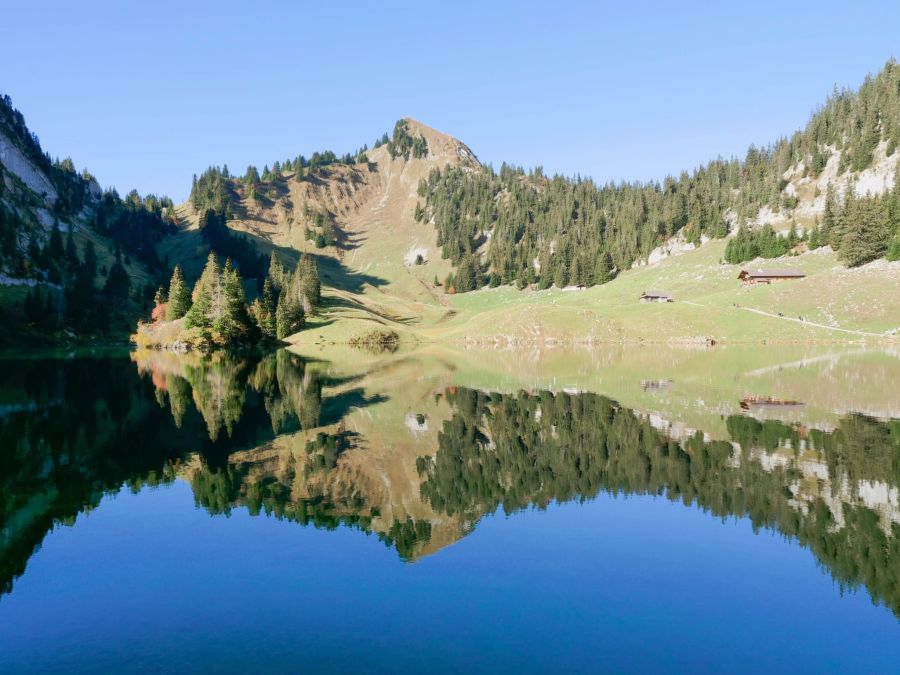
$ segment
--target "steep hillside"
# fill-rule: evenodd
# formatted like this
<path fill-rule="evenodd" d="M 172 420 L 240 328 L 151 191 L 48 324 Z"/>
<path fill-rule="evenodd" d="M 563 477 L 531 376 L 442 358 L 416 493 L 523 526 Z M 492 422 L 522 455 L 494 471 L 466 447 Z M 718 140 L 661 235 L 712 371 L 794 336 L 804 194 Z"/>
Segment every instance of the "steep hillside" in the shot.
<path fill-rule="evenodd" d="M 422 220 L 435 222 L 444 254 L 459 268 L 451 281 L 459 292 L 512 283 L 542 287 L 601 284 L 634 264 L 698 245 L 711 238 L 724 238 L 740 227 L 747 231 L 796 228 L 798 238 L 812 237 L 810 247 L 825 239 L 851 267 L 882 257 L 900 257 L 900 199 L 883 197 L 892 187 L 900 153 L 900 66 L 890 60 L 877 76 L 867 78 L 857 91 L 836 91 L 814 115 L 804 129 L 763 148 L 750 147 L 744 159 L 717 159 L 698 169 L 665 178 L 662 182 L 597 184 L 586 178 L 545 177 L 540 169 L 528 171 L 504 165 L 498 173 L 487 170 L 468 174 L 451 169 L 432 175 L 423 190 Z M 787 251 L 779 246 L 761 246 L 762 254 L 772 258 Z M 754 257 L 749 247 L 741 260 Z"/>
<path fill-rule="evenodd" d="M 891 60 L 880 74 L 866 79 L 860 90 L 836 92 L 802 131 L 765 149 L 751 148 L 744 160 L 717 161 L 692 173 L 656 183 L 596 186 L 590 181 L 553 178 L 504 166 L 498 175 L 486 168 L 446 167 L 430 174 L 415 208 L 419 222 L 435 224 L 442 253 L 455 263 L 444 290 L 479 292 L 440 299 L 448 309 L 431 325 L 419 325 L 417 332 L 427 338 L 524 343 L 547 341 L 646 340 L 814 340 L 895 338 L 900 330 L 900 263 L 894 262 L 900 255 L 900 190 L 895 188 L 900 130 L 900 67 Z M 797 283 L 747 290 L 735 282 L 740 267 L 791 267 L 807 272 L 807 278 Z M 636 304 L 637 295 L 651 287 L 675 292 L 679 301 L 674 309 Z M 306 340 L 339 341 L 338 329 L 327 325 Z M 484 287 L 515 284 L 525 292 Z M 736 233 L 745 245 L 724 246 Z M 670 258 L 689 253 L 682 262 L 662 264 Z M 594 285 L 590 291 L 566 292 Z"/>
<path fill-rule="evenodd" d="M 715 339 L 852 339 L 895 336 L 900 311 L 890 290 L 898 283 L 896 264 L 882 261 L 853 272 L 846 269 L 900 253 L 900 192 L 892 190 L 900 152 L 900 68 L 892 61 L 855 91 L 836 91 L 803 130 L 766 148 L 750 148 L 745 159 L 717 160 L 690 173 L 657 182 L 596 186 L 591 180 L 550 177 L 504 165 L 498 174 L 482 164 L 463 143 L 412 120 L 403 120 L 374 147 L 340 159 L 329 152 L 276 164 L 259 174 L 252 166 L 242 179 L 213 168 L 195 181 L 191 202 L 181 207 L 186 226 L 161 249 L 169 258 L 199 265 L 207 251 L 200 226 L 202 212 L 210 207 L 226 214 L 230 231 L 242 233 L 264 258 L 273 251 L 288 264 L 302 251 L 316 256 L 326 288 L 323 312 L 311 319 L 299 342 L 346 341 L 375 329 L 397 332 L 401 338 L 495 340 L 517 343 L 548 340 Z M 809 272 L 806 281 L 756 291 L 751 303 L 735 281 L 738 265 L 796 267 Z M 658 325 L 663 308 L 636 306 L 636 298 L 646 287 L 675 291 L 680 301 Z M 690 253 L 680 264 L 658 266 L 669 260 Z"/>
<path fill-rule="evenodd" d="M 231 176 L 221 178 L 225 204 L 219 207 L 229 213 L 228 228 L 242 235 L 266 258 L 273 251 L 289 266 L 303 251 L 316 257 L 330 303 L 330 312 L 353 315 L 367 324 L 414 325 L 428 318 L 435 319 L 445 313 L 446 297 L 434 282 L 450 273 L 450 263 L 441 257 L 433 227 L 415 221 L 418 185 L 434 170 L 453 165 L 467 171 L 481 171 L 477 158 L 463 143 L 413 120 L 400 121 L 403 138 L 424 139 L 424 152 L 401 154 L 396 150 L 398 130 L 392 139 L 350 161 L 336 161 L 320 167 L 307 166 L 263 173 L 267 177 L 252 181 Z M 183 224 L 178 234 L 163 241 L 160 255 L 183 265 L 189 277 L 196 276 L 208 252 L 200 226 L 202 208 L 189 201 L 178 209 Z"/>
<path fill-rule="evenodd" d="M 154 246 L 169 228 L 171 202 L 149 195 L 143 199 L 134 191 L 123 200 L 113 191 L 103 191 L 88 171 L 76 172 L 72 159 L 51 160 L 8 97 L 0 97 L 0 317 L 0 346 L 61 343 L 94 339 L 126 339 L 139 315 L 145 310 L 163 269 Z"/>

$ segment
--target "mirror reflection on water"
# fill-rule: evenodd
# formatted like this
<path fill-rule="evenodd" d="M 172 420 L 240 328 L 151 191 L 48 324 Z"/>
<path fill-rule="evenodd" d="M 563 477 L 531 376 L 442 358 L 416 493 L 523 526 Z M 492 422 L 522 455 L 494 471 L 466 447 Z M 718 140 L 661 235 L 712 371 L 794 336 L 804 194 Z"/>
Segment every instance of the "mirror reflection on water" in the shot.
<path fill-rule="evenodd" d="M 807 668 L 897 668 L 900 658 L 900 355 L 887 351 L 788 346 L 681 350 L 611 348 L 586 352 L 449 352 L 436 349 L 376 356 L 354 352 L 301 356 L 284 350 L 262 357 L 192 357 L 163 352 L 4 360 L 0 400 L 0 623 L 0 660 L 12 670 L 111 669 L 125 657 L 163 669 L 290 667 L 341 669 L 366 665 L 373 670 L 544 670 L 552 667 L 629 669 L 710 667 L 740 653 L 734 670 L 785 669 L 801 660 Z"/>

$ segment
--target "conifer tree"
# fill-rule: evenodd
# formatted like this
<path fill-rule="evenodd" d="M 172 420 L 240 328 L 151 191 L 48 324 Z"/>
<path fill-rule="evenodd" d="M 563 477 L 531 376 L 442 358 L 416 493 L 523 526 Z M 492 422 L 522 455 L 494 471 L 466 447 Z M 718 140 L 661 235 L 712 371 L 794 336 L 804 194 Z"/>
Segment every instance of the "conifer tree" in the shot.
<path fill-rule="evenodd" d="M 285 270 L 274 250 L 272 251 L 270 257 L 268 268 L 268 276 L 272 279 L 273 283 L 277 289 L 283 288 L 285 280 Z"/>
<path fill-rule="evenodd" d="M 890 224 L 888 212 L 884 207 L 885 200 L 881 198 L 862 200 L 849 199 L 842 218 L 843 237 L 840 244 L 839 257 L 851 267 L 861 265 L 887 254 L 890 234 Z"/>
<path fill-rule="evenodd" d="M 205 321 L 193 324 L 209 327 L 219 324 L 222 320 L 225 312 L 225 300 L 222 282 L 222 274 L 215 251 L 210 251 L 206 265 L 194 288 L 192 295 L 195 304 L 202 293 L 208 298 L 208 305 L 204 305 L 201 310 L 205 315 Z"/>
<path fill-rule="evenodd" d="M 250 186 L 260 182 L 260 176 L 258 171 L 256 167 L 250 164 L 247 168 L 243 181 L 246 185 Z"/>
<path fill-rule="evenodd" d="M 180 265 L 176 265 L 171 278 L 168 293 L 168 304 L 166 310 L 166 316 L 167 320 L 171 321 L 179 319 L 186 315 L 191 306 L 192 302 L 191 294 L 188 290 L 185 281 Z"/>
<path fill-rule="evenodd" d="M 812 227 L 809 233 L 807 244 L 809 250 L 814 250 L 818 248 L 822 245 L 820 240 L 821 234 L 821 228 L 818 222 Z"/>
<path fill-rule="evenodd" d="M 276 310 L 276 337 L 281 340 L 296 332 L 302 328 L 304 321 L 304 313 L 302 308 L 288 293 L 281 293 Z"/>
<path fill-rule="evenodd" d="M 210 329 L 212 325 L 211 317 L 212 301 L 209 288 L 205 286 L 200 286 L 198 281 L 198 287 L 191 306 L 185 316 L 185 327 L 192 328 Z"/>
<path fill-rule="evenodd" d="M 838 222 L 838 208 L 834 193 L 834 188 L 829 182 L 828 189 L 825 193 L 825 209 L 822 214 L 822 238 L 823 244 L 827 244 L 836 250 L 840 246 L 842 234 Z"/>
<path fill-rule="evenodd" d="M 296 273 L 297 277 L 298 293 L 302 307 L 306 314 L 312 314 L 321 301 L 321 285 L 319 277 L 317 265 L 314 258 L 307 254 L 303 254 L 300 259 Z"/>
<path fill-rule="evenodd" d="M 243 286 L 240 275 L 228 260 L 222 273 L 222 285 L 224 297 L 224 309 L 215 326 L 226 342 L 231 342 L 246 334 L 250 325 Z"/>
<path fill-rule="evenodd" d="M 192 304 L 186 315 L 186 327 L 191 328 L 196 327 L 206 330 L 210 329 L 221 320 L 224 300 L 221 288 L 221 274 L 215 253 L 211 251 L 208 257 L 206 265 L 191 294 Z"/>
<path fill-rule="evenodd" d="M 51 232 L 47 247 L 47 255 L 48 261 L 52 261 L 61 262 L 64 256 L 64 248 L 60 229 L 58 221 L 55 221 Z"/>
<path fill-rule="evenodd" d="M 267 278 L 264 284 L 263 290 L 257 310 L 257 322 L 259 327 L 263 334 L 269 337 L 276 337 L 276 303 L 274 293 L 274 289 L 270 278 Z"/>
<path fill-rule="evenodd" d="M 76 264 L 73 273 L 69 275 L 69 281 L 64 291 L 66 321 L 68 325 L 79 331 L 87 330 L 92 331 L 97 329 L 95 311 L 96 313 L 96 304 L 92 270 L 87 262 L 78 264 L 76 255 Z M 86 249 L 86 259 L 88 250 Z"/>
<path fill-rule="evenodd" d="M 24 300 L 23 309 L 26 321 L 33 324 L 39 324 L 42 313 L 42 304 L 40 287 L 36 286 L 33 290 L 29 290 L 26 295 Z"/>
<path fill-rule="evenodd" d="M 477 266 L 477 262 L 471 254 L 467 254 L 460 262 L 459 267 L 455 275 L 455 284 L 457 292 L 465 292 L 474 290 L 480 286 L 480 275 Z"/>
<path fill-rule="evenodd" d="M 886 258 L 890 261 L 896 261 L 900 260 L 900 230 L 894 236 L 889 244 Z"/>

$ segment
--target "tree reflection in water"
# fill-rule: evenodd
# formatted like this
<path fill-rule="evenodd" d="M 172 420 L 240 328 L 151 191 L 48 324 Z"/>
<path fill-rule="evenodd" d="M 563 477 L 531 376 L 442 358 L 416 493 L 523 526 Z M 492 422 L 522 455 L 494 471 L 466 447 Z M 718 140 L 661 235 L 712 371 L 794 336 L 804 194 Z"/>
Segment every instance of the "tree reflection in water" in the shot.
<path fill-rule="evenodd" d="M 441 394 L 444 407 L 437 435 L 418 457 L 387 453 L 382 456 L 408 462 L 417 490 L 402 509 L 384 489 L 394 466 L 358 460 L 373 449 L 393 442 L 374 425 L 364 438 L 347 423 L 354 410 L 386 401 L 385 395 L 368 395 L 352 381 L 328 379 L 317 367 L 284 350 L 262 358 L 199 358 L 156 352 L 133 355 L 137 370 L 123 359 L 86 359 L 5 362 L 0 421 L 0 590 L 8 592 L 49 530 L 98 505 L 105 494 L 163 484 L 181 477 L 190 482 L 196 504 L 216 515 L 236 508 L 321 528 L 351 527 L 375 534 L 408 561 L 464 536 L 484 514 L 590 499 L 600 493 L 659 496 L 702 509 L 717 517 L 749 518 L 755 528 L 772 528 L 808 548 L 844 588 L 866 587 L 873 598 L 900 614 L 900 423 L 849 414 L 828 431 L 737 415 L 726 419 L 727 438 L 712 440 L 699 431 L 676 439 L 645 416 L 601 395 L 540 392 L 503 394 L 454 387 Z"/>
<path fill-rule="evenodd" d="M 727 420 L 730 440 L 705 440 L 702 431 L 676 441 L 657 430 L 649 419 L 597 394 L 548 393 L 505 395 L 462 389 L 450 394 L 455 412 L 440 433 L 437 455 L 418 458 L 418 469 L 423 477 L 422 494 L 437 510 L 475 519 L 500 507 L 508 513 L 530 506 L 544 508 L 551 502 L 589 499 L 602 491 L 613 494 L 656 495 L 698 507 L 718 517 L 748 517 L 755 527 L 778 531 L 812 550 L 819 561 L 844 588 L 866 587 L 874 600 L 886 603 L 900 617 L 900 420 L 885 422 L 860 415 L 846 415 L 835 430 L 828 432 L 734 415 Z"/>

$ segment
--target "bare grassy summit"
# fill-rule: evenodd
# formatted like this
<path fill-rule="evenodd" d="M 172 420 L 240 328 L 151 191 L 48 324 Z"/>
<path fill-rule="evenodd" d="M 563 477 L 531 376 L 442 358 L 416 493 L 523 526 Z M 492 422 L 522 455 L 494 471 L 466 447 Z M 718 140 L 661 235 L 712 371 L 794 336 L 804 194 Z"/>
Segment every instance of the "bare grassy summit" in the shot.
<path fill-rule="evenodd" d="M 237 179 L 230 180 L 234 217 L 227 222 L 230 229 L 247 234 L 263 255 L 275 251 L 289 264 L 303 251 L 315 255 L 328 291 L 326 311 L 331 319 L 358 318 L 366 331 L 381 325 L 410 327 L 429 319 L 436 320 L 446 312 L 444 292 L 433 281 L 445 278 L 451 269 L 449 261 L 442 259 L 433 225 L 415 221 L 418 185 L 433 169 L 463 165 L 476 172 L 482 167 L 474 153 L 463 142 L 412 119 L 405 119 L 407 133 L 414 138 L 424 138 L 428 150 L 424 156 L 393 156 L 387 143 L 366 152 L 367 161 L 351 164 L 335 163 L 320 169 L 313 175 L 298 176 L 296 171 L 284 171 L 262 191 L 253 194 L 246 184 Z M 181 261 L 189 276 L 196 276 L 207 254 L 198 229 L 199 215 L 188 202 L 178 208 L 183 230 L 163 244 L 164 254 Z M 333 234 L 333 241 L 323 246 L 315 238 L 326 226 Z"/>

